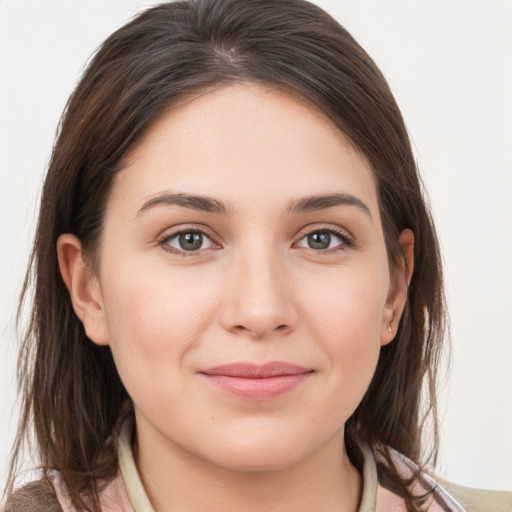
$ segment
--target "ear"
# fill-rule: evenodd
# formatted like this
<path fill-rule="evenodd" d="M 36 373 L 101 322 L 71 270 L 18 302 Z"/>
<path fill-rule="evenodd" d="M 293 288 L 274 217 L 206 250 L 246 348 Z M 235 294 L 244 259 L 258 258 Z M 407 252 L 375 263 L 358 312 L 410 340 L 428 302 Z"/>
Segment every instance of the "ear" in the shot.
<path fill-rule="evenodd" d="M 414 233 L 409 229 L 404 229 L 400 235 L 399 240 L 403 256 L 401 264 L 392 277 L 392 281 L 390 287 L 390 293 L 386 302 L 381 330 L 381 345 L 385 345 L 393 340 L 396 334 L 401 316 L 407 300 L 407 293 L 414 267 Z"/>
<path fill-rule="evenodd" d="M 99 281 L 88 262 L 84 256 L 81 242 L 76 236 L 69 234 L 64 234 L 59 237 L 57 244 L 57 251 L 60 271 L 65 284 L 68 290 L 75 313 L 82 322 L 87 336 L 90 340 L 99 345 L 108 345 L 109 339 L 104 308 Z"/>

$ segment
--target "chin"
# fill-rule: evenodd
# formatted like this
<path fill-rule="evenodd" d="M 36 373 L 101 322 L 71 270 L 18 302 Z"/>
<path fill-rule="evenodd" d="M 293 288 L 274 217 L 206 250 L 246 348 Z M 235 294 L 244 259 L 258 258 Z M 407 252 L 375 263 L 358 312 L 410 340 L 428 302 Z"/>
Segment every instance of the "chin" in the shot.
<path fill-rule="evenodd" d="M 301 432 L 283 432 L 267 429 L 264 436 L 261 431 L 251 434 L 246 432 L 243 436 L 234 436 L 211 443 L 209 453 L 205 453 L 210 462 L 230 470 L 244 472 L 263 472 L 284 470 L 293 466 L 308 458 L 324 444 L 325 440 L 308 440 Z"/>

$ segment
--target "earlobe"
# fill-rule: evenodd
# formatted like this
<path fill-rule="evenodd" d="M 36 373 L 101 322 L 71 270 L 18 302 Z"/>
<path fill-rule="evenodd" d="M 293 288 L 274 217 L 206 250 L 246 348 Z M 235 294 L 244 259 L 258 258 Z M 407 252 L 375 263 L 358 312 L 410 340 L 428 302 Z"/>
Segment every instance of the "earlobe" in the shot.
<path fill-rule="evenodd" d="M 406 229 L 401 232 L 399 239 L 403 257 L 401 264 L 397 270 L 391 288 L 391 292 L 386 304 L 381 332 L 381 346 L 390 343 L 394 338 L 397 331 L 399 322 L 407 300 L 408 287 L 411 280 L 414 268 L 414 234 L 410 229 Z"/>
<path fill-rule="evenodd" d="M 69 234 L 64 234 L 59 237 L 57 244 L 57 251 L 60 271 L 65 284 L 68 290 L 75 313 L 82 322 L 86 333 L 89 339 L 99 345 L 108 345 L 109 340 L 105 314 L 98 278 L 94 273 L 84 256 L 81 242 L 76 236 Z"/>

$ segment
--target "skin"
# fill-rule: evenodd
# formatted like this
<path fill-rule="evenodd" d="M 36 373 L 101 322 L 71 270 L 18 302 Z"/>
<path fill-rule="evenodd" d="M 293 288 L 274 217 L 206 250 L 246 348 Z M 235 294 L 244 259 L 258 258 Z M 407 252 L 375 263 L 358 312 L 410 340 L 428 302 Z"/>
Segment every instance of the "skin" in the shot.
<path fill-rule="evenodd" d="M 304 101 L 285 93 L 249 83 L 221 87 L 194 97 L 165 113 L 150 129 L 143 140 L 125 159 L 126 168 L 118 174 L 108 203 L 97 268 L 92 270 L 77 238 L 68 234 L 59 237 L 58 250 L 61 269 L 76 311 L 93 343 L 110 345 L 120 376 L 135 405 L 136 427 L 135 456 L 142 480 L 155 511 L 237 510 L 356 511 L 360 497 L 361 478 L 346 454 L 343 436 L 344 425 L 361 400 L 373 376 L 381 346 L 392 341 L 405 302 L 406 286 L 412 271 L 413 235 L 407 230 L 400 236 L 405 265 L 391 278 L 379 212 L 376 188 L 368 163 L 327 119 Z M 248 400 L 220 390 L 199 373 L 206 368 L 239 361 L 260 363 L 283 360 L 312 370 L 299 387 L 269 400 Z M 226 213 L 216 213 L 173 204 L 143 205 L 168 192 L 212 197 L 226 206 Z M 290 211 L 290 205 L 308 196 L 335 193 L 354 196 L 367 208 L 347 203 L 305 211 Z M 177 232 L 205 232 L 199 251 L 184 251 Z M 311 233 L 325 237 L 326 230 L 332 230 L 328 249 L 311 247 Z"/>

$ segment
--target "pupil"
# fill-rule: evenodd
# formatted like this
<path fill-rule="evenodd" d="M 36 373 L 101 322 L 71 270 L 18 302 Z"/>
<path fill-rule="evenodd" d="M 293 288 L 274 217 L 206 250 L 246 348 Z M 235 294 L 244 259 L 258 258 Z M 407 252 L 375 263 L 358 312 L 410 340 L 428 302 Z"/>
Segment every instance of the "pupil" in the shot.
<path fill-rule="evenodd" d="M 179 240 L 180 246 L 185 250 L 189 250 L 191 251 L 200 249 L 202 244 L 202 234 L 200 233 L 188 232 L 190 233 L 184 233 L 180 235 Z"/>
<path fill-rule="evenodd" d="M 331 237 L 329 233 L 325 232 L 316 232 L 308 235 L 308 243 L 311 248 L 318 249 L 325 249 L 329 247 L 331 241 Z"/>

